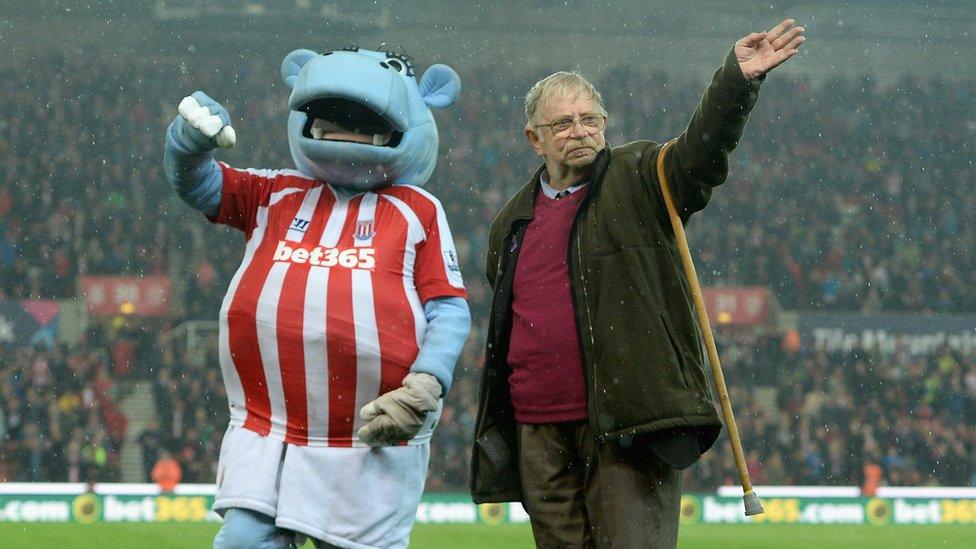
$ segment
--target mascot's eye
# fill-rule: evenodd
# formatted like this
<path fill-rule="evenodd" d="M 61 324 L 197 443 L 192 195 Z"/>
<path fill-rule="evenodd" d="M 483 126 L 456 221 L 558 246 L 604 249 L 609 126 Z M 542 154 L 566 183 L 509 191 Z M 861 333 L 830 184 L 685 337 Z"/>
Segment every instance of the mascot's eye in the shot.
<path fill-rule="evenodd" d="M 409 77 L 414 75 L 413 68 L 412 58 L 404 53 L 396 52 L 386 52 L 386 56 L 385 63 L 399 73 Z"/>

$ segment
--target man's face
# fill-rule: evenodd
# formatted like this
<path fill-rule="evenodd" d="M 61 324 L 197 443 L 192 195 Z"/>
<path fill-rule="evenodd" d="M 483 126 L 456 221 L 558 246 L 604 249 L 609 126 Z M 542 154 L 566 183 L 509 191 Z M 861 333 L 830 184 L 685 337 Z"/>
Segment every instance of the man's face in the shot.
<path fill-rule="evenodd" d="M 554 163 L 565 170 L 574 171 L 586 168 L 593 163 L 597 153 L 605 147 L 605 126 L 598 130 L 583 124 L 581 119 L 591 119 L 595 116 L 604 121 L 600 110 L 593 99 L 584 94 L 571 91 L 568 95 L 550 97 L 548 101 L 541 104 L 535 123 L 540 125 L 526 127 L 526 134 L 536 153 L 545 158 L 548 163 Z M 573 124 L 566 130 L 561 132 L 549 124 L 572 118 Z"/>

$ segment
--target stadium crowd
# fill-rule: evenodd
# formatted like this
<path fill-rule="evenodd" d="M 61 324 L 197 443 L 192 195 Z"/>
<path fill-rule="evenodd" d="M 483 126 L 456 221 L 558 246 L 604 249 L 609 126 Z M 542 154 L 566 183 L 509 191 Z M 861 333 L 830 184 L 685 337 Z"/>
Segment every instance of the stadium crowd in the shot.
<path fill-rule="evenodd" d="M 784 309 L 955 313 L 976 311 L 976 229 L 969 219 L 976 200 L 966 184 L 974 179 L 976 84 L 925 76 L 880 85 L 869 78 L 843 78 L 822 82 L 783 78 L 766 84 L 733 162 L 730 179 L 688 227 L 702 284 L 768 286 Z M 183 96 L 201 88 L 228 107 L 238 133 L 238 147 L 218 157 L 240 167 L 291 167 L 285 132 L 287 90 L 277 82 L 276 60 L 244 56 L 227 60 L 196 58 L 192 67 L 173 62 L 125 67 L 114 61 L 51 58 L 0 73 L 0 232 L 0 300 L 77 298 L 79 277 L 87 275 L 170 275 L 177 291 L 173 325 L 188 319 L 212 320 L 242 253 L 240 234 L 208 223 L 177 200 L 161 175 L 163 133 Z M 757 484 L 860 484 L 866 464 L 880 464 L 887 484 L 976 485 L 973 425 L 976 420 L 976 358 L 944 350 L 924 356 L 882 352 L 837 354 L 783 348 L 781 334 L 724 334 L 724 365 Z M 164 450 L 182 462 L 185 482 L 211 482 L 228 410 L 214 352 L 201 364 L 158 336 L 159 324 L 129 322 L 138 368 L 123 367 L 112 356 L 120 336 L 108 319 L 93 319 L 94 327 L 79 347 L 0 345 L 0 480 L 115 480 L 127 422 L 118 407 L 133 379 L 152 382 L 159 417 L 137 435 L 149 466 Z M 494 214 L 539 162 L 523 139 L 522 95 L 544 70 L 513 74 L 488 66 L 462 70 L 465 88 L 458 105 L 436 115 L 442 138 L 439 164 L 428 187 L 447 208 L 475 319 L 432 449 L 429 490 L 464 491 L 489 297 L 483 273 L 485 232 Z M 610 113 L 607 141 L 615 145 L 635 138 L 665 139 L 682 131 L 706 83 L 700 79 L 677 79 L 636 67 L 617 67 L 595 79 Z M 688 486 L 706 489 L 735 481 L 733 465 L 722 442 L 686 475 Z"/>
<path fill-rule="evenodd" d="M 830 353 L 821 349 L 795 350 L 780 336 L 725 335 L 720 344 L 723 351 L 722 363 L 739 423 L 748 427 L 739 431 L 754 484 L 801 485 L 871 485 L 869 468 L 880 468 L 882 484 L 897 486 L 976 486 L 976 469 L 972 457 L 976 448 L 976 397 L 976 356 L 965 356 L 945 345 L 926 353 L 913 356 L 904 337 L 892 352 L 877 349 Z M 686 488 L 709 489 L 738 482 L 729 445 L 724 438 L 685 477 Z M 775 388 L 773 392 L 749 391 L 750 387 Z"/>
<path fill-rule="evenodd" d="M 69 350 L 63 346 L 0 348 L 0 481 L 33 481 L 90 482 L 116 479 L 119 475 L 119 454 L 127 429 L 127 419 L 118 407 L 125 391 L 115 382 L 104 347 L 94 342 L 91 347 Z"/>

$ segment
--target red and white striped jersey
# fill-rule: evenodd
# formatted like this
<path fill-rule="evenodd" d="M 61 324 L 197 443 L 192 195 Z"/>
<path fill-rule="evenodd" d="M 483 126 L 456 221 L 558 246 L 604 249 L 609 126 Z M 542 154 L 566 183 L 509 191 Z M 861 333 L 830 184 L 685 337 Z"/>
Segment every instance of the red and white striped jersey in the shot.
<path fill-rule="evenodd" d="M 435 297 L 466 297 L 448 224 L 439 200 L 418 187 L 397 185 L 348 197 L 296 171 L 240 170 L 221 163 L 223 182 L 219 213 L 213 221 L 241 229 L 247 237 L 244 258 L 229 286 L 220 311 L 219 356 L 231 411 L 231 423 L 293 444 L 317 446 L 359 446 L 355 432 L 364 424 L 357 411 L 381 394 L 399 387 L 418 353 L 426 326 L 422 304 Z M 426 442 L 436 418 L 432 413 L 427 425 L 410 443 Z"/>

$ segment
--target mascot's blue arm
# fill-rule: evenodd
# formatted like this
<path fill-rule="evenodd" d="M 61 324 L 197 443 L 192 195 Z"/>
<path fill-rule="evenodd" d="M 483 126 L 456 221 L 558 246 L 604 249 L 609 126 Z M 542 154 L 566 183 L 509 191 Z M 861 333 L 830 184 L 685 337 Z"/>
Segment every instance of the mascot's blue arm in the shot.
<path fill-rule="evenodd" d="M 192 207 L 211 217 L 217 216 L 221 199 L 222 179 L 222 171 L 212 156 L 210 149 L 203 148 L 198 144 L 184 139 L 184 130 L 181 126 L 186 122 L 181 116 L 177 116 L 167 129 L 164 156 L 164 170 L 167 181 L 171 184 L 182 200 Z"/>
<path fill-rule="evenodd" d="M 451 387 L 454 369 L 470 330 L 471 318 L 467 300 L 457 297 L 431 299 L 424 304 L 425 316 L 428 322 L 422 346 L 410 371 L 428 373 L 438 379 L 443 388 L 443 397 Z"/>

